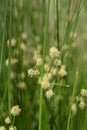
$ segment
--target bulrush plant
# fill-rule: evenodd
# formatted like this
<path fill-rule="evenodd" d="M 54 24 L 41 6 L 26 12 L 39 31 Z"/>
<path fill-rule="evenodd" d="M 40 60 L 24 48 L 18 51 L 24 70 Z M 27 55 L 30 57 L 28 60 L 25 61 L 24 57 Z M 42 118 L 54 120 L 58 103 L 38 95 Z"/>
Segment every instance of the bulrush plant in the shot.
<path fill-rule="evenodd" d="M 41 71 L 42 59 L 39 57 L 38 56 L 35 60 L 36 65 L 33 66 L 35 66 L 35 70 L 34 68 L 30 68 L 28 71 L 28 75 L 32 78 L 34 75 L 34 77 L 38 77 L 38 81 L 37 81 L 45 92 L 45 96 L 49 99 L 54 95 L 54 93 L 52 89 L 53 87 L 56 83 L 55 84 L 55 80 L 54 76 L 55 78 L 57 74 L 59 77 L 65 77 L 67 74 L 67 72 L 65 68 L 65 65 L 62 65 L 61 61 L 59 57 L 60 52 L 58 51 L 56 47 L 51 47 L 49 50 L 49 55 L 45 57 L 47 57 L 45 61 L 46 61 L 44 65 L 44 75 L 42 79 L 41 76 Z M 53 82 L 52 80 L 53 78 Z M 66 84 L 65 86 L 67 86 Z"/>
<path fill-rule="evenodd" d="M 37 81 L 38 85 L 38 87 L 39 85 L 44 93 L 44 100 L 45 98 L 46 97 L 48 101 L 51 101 L 52 98 L 55 98 L 54 87 L 57 86 L 66 86 L 66 87 L 70 86 L 63 83 L 59 83 L 59 85 L 56 81 L 56 76 L 60 78 L 61 79 L 67 76 L 67 73 L 65 65 L 63 65 L 61 60 L 60 57 L 60 52 L 57 48 L 53 46 L 54 47 L 50 47 L 49 52 L 49 53 L 50 54 L 46 55 L 44 63 L 44 73 L 42 78 L 41 75 L 41 69 L 42 65 L 43 61 L 42 63 L 43 60 L 40 55 L 36 54 L 37 55 L 36 59 L 35 57 L 32 59 L 36 60 L 33 62 L 35 63 L 34 67 L 29 69 L 28 72 L 28 77 L 29 75 L 32 79 L 34 77 L 38 79 Z"/>
<path fill-rule="evenodd" d="M 87 6 L 86 8 L 87 3 L 86 0 L 50 0 L 0 0 L 0 63 L 0 130 L 87 130 L 87 80 L 87 35 L 86 37 L 87 30 L 86 26 L 87 22 Z"/>

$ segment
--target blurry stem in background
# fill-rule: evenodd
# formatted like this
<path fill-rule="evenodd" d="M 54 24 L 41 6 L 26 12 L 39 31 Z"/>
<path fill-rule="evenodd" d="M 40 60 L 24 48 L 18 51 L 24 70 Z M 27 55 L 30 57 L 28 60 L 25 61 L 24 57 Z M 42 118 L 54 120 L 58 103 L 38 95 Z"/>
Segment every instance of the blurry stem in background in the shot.
<path fill-rule="evenodd" d="M 57 30 L 57 44 L 58 50 L 60 50 L 59 39 L 59 2 L 60 1 L 56 0 L 56 13 L 57 23 L 56 24 L 57 28 L 56 26 Z"/>
<path fill-rule="evenodd" d="M 11 44 L 12 30 L 12 16 L 13 10 L 12 12 L 13 4 L 13 0 L 11 0 L 9 1 L 10 7 L 10 16 L 9 21 L 10 19 L 9 26 L 9 59 L 8 72 L 8 104 L 9 116 L 10 116 L 11 102 L 11 85 L 10 81 L 11 67 Z"/>
<path fill-rule="evenodd" d="M 67 12 L 68 18 L 68 23 L 70 20 L 70 14 L 71 4 L 71 0 L 69 0 L 68 3 L 68 8 Z"/>
<path fill-rule="evenodd" d="M 81 5 L 85 5 L 84 4 L 85 3 L 81 0 L 75 4 L 74 14 L 72 16 L 70 20 L 70 14 L 71 2 L 73 1 L 70 0 L 68 3 L 68 8 L 67 13 L 68 19 L 66 28 L 65 33 L 65 35 L 62 43 L 61 46 L 62 47 L 64 43 L 68 43 L 71 44 L 73 38 L 76 28 L 78 22 L 79 16 L 79 15 L 81 11 L 84 6 Z M 69 37 L 71 30 L 72 32 L 72 37 L 70 41 L 70 37 Z M 83 4 L 82 3 L 83 2 Z"/>
<path fill-rule="evenodd" d="M 73 30 L 72 33 L 72 38 L 75 32 L 76 27 L 78 22 L 80 13 L 84 6 L 84 2 L 83 4 L 81 0 L 80 0 L 78 6 L 76 6 L 77 8 L 76 9 L 76 13 L 77 11 L 75 19 L 73 23 L 74 23 L 72 30 Z M 74 15 L 75 17 L 75 14 Z M 74 18 L 73 17 L 73 19 L 74 19 Z"/>
<path fill-rule="evenodd" d="M 72 24 L 70 18 L 70 12 L 71 4 L 71 0 L 69 0 L 68 3 L 67 15 L 68 19 L 67 20 L 67 24 L 64 37 L 61 47 L 62 47 L 66 40 L 66 38 L 68 34 L 69 33 L 72 26 Z"/>
<path fill-rule="evenodd" d="M 22 27 L 22 31 L 24 31 L 24 19 L 25 15 L 24 14 L 25 10 L 25 6 L 26 2 L 27 1 L 23 0 L 22 3 L 21 15 Z"/>
<path fill-rule="evenodd" d="M 43 50 L 43 57 L 42 55 L 43 61 L 41 71 L 41 80 L 43 78 L 44 74 L 44 69 L 45 57 L 46 49 L 46 45 L 47 41 L 46 43 L 47 39 L 48 27 L 49 10 L 50 10 L 50 0 L 48 0 L 48 5 L 46 9 L 47 9 L 46 14 L 45 27 L 44 33 L 44 37 Z M 39 111 L 39 121 L 38 130 L 39 130 L 43 129 L 41 128 L 42 124 L 42 104 L 43 100 L 42 102 L 43 92 L 42 87 L 40 87 L 40 98 Z"/>
<path fill-rule="evenodd" d="M 76 90 L 76 88 L 78 80 L 78 72 L 76 72 L 75 80 L 74 83 L 73 90 L 71 98 L 70 108 L 69 113 L 67 125 L 66 130 L 70 130 L 70 126 L 71 114 L 71 106 L 74 101 Z"/>
<path fill-rule="evenodd" d="M 6 2 L 6 6 L 5 10 L 6 8 L 5 12 L 5 16 L 4 27 L 3 32 L 2 43 L 1 50 L 0 63 L 0 77 L 1 75 L 2 64 L 3 52 L 3 51 L 5 39 L 6 26 L 6 22 L 7 12 L 8 0 Z"/>
<path fill-rule="evenodd" d="M 45 17 L 46 7 L 46 0 L 43 0 L 42 3 L 42 27 L 43 31 L 41 35 L 42 41 L 45 39 L 43 37 L 44 33 L 44 28 L 45 20 L 44 22 Z"/>

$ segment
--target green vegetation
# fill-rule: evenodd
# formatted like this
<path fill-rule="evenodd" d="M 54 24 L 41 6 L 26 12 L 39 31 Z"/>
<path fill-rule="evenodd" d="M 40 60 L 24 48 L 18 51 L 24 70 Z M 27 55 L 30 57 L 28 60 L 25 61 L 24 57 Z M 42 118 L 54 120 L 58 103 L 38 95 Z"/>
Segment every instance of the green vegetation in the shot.
<path fill-rule="evenodd" d="M 87 115 L 87 49 L 87 35 L 86 37 L 87 29 L 86 25 L 87 13 L 87 4 L 86 0 L 4 0 L 0 0 L 0 63 L 0 130 L 63 130 L 87 130 L 87 125 L 86 121 Z"/>

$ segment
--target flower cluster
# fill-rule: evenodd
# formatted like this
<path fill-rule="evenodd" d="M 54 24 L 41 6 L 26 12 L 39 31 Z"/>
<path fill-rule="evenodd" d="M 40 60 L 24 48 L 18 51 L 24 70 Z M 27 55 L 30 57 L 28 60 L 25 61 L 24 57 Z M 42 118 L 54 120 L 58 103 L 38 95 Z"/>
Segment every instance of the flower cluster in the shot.
<path fill-rule="evenodd" d="M 49 99 L 54 96 L 54 93 L 52 89 L 48 89 L 50 90 L 47 90 L 45 94 L 47 98 L 48 99 Z"/>
<path fill-rule="evenodd" d="M 17 106 L 13 106 L 10 111 L 10 113 L 12 117 L 7 116 L 5 119 L 5 122 L 8 126 L 9 124 L 9 130 L 17 130 L 16 126 L 14 126 L 14 120 L 15 118 L 14 117 L 19 115 L 21 111 L 21 108 L 20 110 L 19 105 L 15 105 Z M 5 126 L 0 126 L 0 130 L 6 130 Z"/>
<path fill-rule="evenodd" d="M 28 75 L 32 77 L 33 76 L 37 76 L 41 73 L 37 70 L 35 70 L 31 68 L 31 69 L 28 70 Z"/>
<path fill-rule="evenodd" d="M 17 130 L 16 126 L 11 126 L 9 130 Z"/>
<path fill-rule="evenodd" d="M 7 44 L 9 47 L 9 43 L 11 42 L 11 46 L 14 47 L 15 47 L 17 42 L 15 38 L 14 39 L 13 37 L 10 42 L 9 39 L 7 40 Z"/>
<path fill-rule="evenodd" d="M 55 47 L 51 47 L 49 50 L 49 55 L 46 55 L 45 59 L 44 68 L 44 73 L 43 77 L 39 74 L 41 74 L 40 69 L 41 71 L 40 67 L 42 67 L 43 61 L 40 55 L 41 48 L 37 49 L 34 53 L 34 57 L 33 58 L 36 64 L 35 67 L 35 69 L 32 68 L 28 70 L 28 75 L 32 77 L 34 76 L 38 76 L 38 75 L 43 78 L 39 78 L 39 83 L 42 88 L 45 92 L 45 97 L 46 95 L 47 99 L 49 99 L 54 96 L 53 87 L 54 85 L 51 83 L 55 81 L 56 77 L 57 76 L 61 78 L 65 77 L 67 75 L 66 66 L 62 64 L 60 57 L 60 51 L 57 51 L 59 50 Z"/>
<path fill-rule="evenodd" d="M 66 76 L 67 74 L 66 68 L 65 65 L 61 65 L 60 69 L 58 73 L 59 76 L 62 77 Z"/>
<path fill-rule="evenodd" d="M 20 114 L 21 110 L 19 107 L 19 105 L 15 105 L 17 106 L 13 106 L 11 109 L 11 115 L 14 116 L 18 116 Z"/>
<path fill-rule="evenodd" d="M 5 130 L 7 129 L 3 126 L 0 126 L 0 130 Z"/>
<path fill-rule="evenodd" d="M 80 95 L 76 97 L 77 102 L 79 103 L 79 107 L 80 109 L 84 109 L 87 105 L 87 89 L 81 89 Z"/>
<path fill-rule="evenodd" d="M 56 47 L 52 47 L 49 49 L 50 55 L 50 57 L 53 58 L 57 58 L 58 57 L 60 53 Z"/>

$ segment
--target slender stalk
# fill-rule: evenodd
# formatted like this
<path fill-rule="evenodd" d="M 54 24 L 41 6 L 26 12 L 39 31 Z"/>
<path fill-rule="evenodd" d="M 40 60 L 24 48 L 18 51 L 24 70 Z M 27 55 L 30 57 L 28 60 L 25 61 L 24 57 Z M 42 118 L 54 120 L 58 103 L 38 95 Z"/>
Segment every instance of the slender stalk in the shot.
<path fill-rule="evenodd" d="M 56 0 L 56 10 L 57 22 L 57 42 L 58 50 L 60 50 L 59 41 L 59 9 L 58 4 L 59 6 L 59 2 L 60 1 Z"/>
<path fill-rule="evenodd" d="M 78 79 L 78 72 L 76 72 L 76 77 L 75 78 L 73 90 L 71 100 L 71 104 L 70 105 L 72 105 L 72 104 L 74 100 L 76 89 L 76 87 Z M 67 126 L 66 130 L 70 130 L 70 126 L 71 114 L 71 106 L 70 107 L 70 109 L 68 119 Z"/>
<path fill-rule="evenodd" d="M 8 73 L 8 106 L 9 114 L 10 116 L 11 103 L 11 91 L 10 80 L 11 66 L 11 44 L 12 30 L 12 12 L 13 4 L 13 0 L 10 0 L 10 20 L 9 25 L 10 23 L 9 28 L 9 60 Z"/>
<path fill-rule="evenodd" d="M 70 20 L 69 17 L 70 19 L 70 14 L 71 2 L 73 1 L 69 0 L 68 3 L 68 8 L 67 12 L 68 18 L 68 22 Z"/>
<path fill-rule="evenodd" d="M 68 36 L 72 26 L 72 23 L 70 19 L 70 15 L 71 3 L 73 1 L 69 0 L 68 3 L 67 15 L 68 19 L 67 20 L 67 24 L 64 37 L 63 41 L 61 45 L 61 48 L 66 41 L 67 36 Z"/>
<path fill-rule="evenodd" d="M 21 18 L 22 24 L 22 31 L 24 31 L 24 20 L 25 14 L 24 16 L 25 10 L 25 2 L 27 1 L 23 0 L 22 3 L 22 7 L 21 14 L 22 12 L 21 16 L 22 14 L 22 20 Z"/>
<path fill-rule="evenodd" d="M 42 55 L 43 60 L 41 72 L 41 80 L 43 78 L 44 74 L 44 67 L 45 59 L 46 45 L 47 38 L 48 28 L 48 20 L 49 16 L 50 4 L 50 0 L 48 0 L 48 7 L 46 13 L 45 27 L 44 36 L 43 50 L 43 57 Z M 41 86 L 40 89 L 40 99 L 39 112 L 39 123 L 38 130 L 41 130 L 42 122 L 42 104 L 43 100 L 42 102 L 43 96 L 43 91 Z"/>
<path fill-rule="evenodd" d="M 1 50 L 0 63 L 0 76 L 1 74 L 2 64 L 3 52 L 4 45 L 5 39 L 6 26 L 6 23 L 7 11 L 8 0 L 6 1 L 6 5 L 5 18 L 4 27 L 3 31 L 4 29 L 3 34 L 2 43 Z"/>
<path fill-rule="evenodd" d="M 45 20 L 45 14 L 46 10 L 45 12 L 46 8 L 46 0 L 42 0 L 42 27 L 43 31 L 41 35 L 42 41 L 44 38 L 43 39 L 44 32 L 44 28 L 43 28 L 45 23 L 44 18 Z"/>
<path fill-rule="evenodd" d="M 47 37 L 48 29 L 48 20 L 49 16 L 50 4 L 50 0 L 48 0 L 48 6 L 46 14 L 46 18 L 45 25 L 44 37 L 43 50 L 43 58 L 42 56 L 43 60 L 42 69 L 41 74 L 43 77 L 44 71 L 44 66 L 45 58 L 46 46 Z"/>

